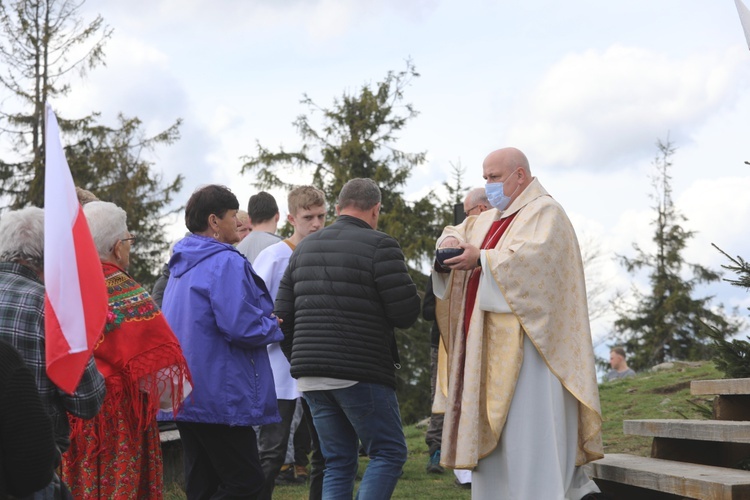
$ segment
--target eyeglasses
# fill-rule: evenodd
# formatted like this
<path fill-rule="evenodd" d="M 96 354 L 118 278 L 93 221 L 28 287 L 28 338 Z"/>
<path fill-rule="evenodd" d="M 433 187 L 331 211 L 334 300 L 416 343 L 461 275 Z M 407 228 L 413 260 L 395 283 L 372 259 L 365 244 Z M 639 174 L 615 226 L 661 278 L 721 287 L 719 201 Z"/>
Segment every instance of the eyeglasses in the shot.
<path fill-rule="evenodd" d="M 117 241 L 121 242 L 125 242 L 127 241 L 131 242 L 131 247 L 135 242 L 137 237 L 134 234 L 133 236 L 125 238 L 122 238 Z M 112 246 L 113 247 L 109 249 L 111 253 L 114 249 L 117 243 L 117 242 L 114 243 L 116 244 Z"/>
<path fill-rule="evenodd" d="M 470 212 L 479 207 L 481 205 L 477 205 L 473 207 L 464 212 L 464 214 L 466 217 L 470 216 Z"/>

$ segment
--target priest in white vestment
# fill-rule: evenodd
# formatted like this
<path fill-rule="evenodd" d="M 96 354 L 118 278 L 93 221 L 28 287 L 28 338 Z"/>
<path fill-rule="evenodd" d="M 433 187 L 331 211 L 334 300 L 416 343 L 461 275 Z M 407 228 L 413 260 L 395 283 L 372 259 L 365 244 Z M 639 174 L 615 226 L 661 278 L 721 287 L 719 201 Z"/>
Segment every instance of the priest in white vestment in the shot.
<path fill-rule="evenodd" d="M 525 154 L 513 147 L 493 151 L 484 161 L 483 170 L 488 198 L 494 209 L 466 219 L 461 225 L 446 228 L 437 243 L 437 247 L 456 246 L 465 249 L 461 255 L 448 260 L 433 273 L 433 289 L 439 301 L 437 314 L 443 336 L 439 383 L 443 397 L 436 396 L 434 411 L 445 411 L 441 463 L 448 467 L 473 470 L 472 499 L 567 499 L 596 498 L 598 489 L 580 466 L 602 457 L 601 416 L 581 257 L 575 232 L 563 209 L 532 176 Z"/>

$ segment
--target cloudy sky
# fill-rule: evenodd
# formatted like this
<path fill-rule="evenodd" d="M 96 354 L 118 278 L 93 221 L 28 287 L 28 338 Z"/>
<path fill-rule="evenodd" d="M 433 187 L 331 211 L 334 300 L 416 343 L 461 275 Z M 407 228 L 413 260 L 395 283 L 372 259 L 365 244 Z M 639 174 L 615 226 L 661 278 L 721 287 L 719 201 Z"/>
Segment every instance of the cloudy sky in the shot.
<path fill-rule="evenodd" d="M 196 185 L 212 182 L 229 184 L 243 205 L 253 192 L 251 176 L 239 176 L 242 155 L 253 154 L 256 139 L 269 148 L 300 146 L 291 122 L 307 109 L 298 102 L 304 93 L 325 107 L 344 91 L 356 91 L 362 84 L 381 80 L 388 70 L 402 70 L 410 57 L 421 75 L 406 91 L 406 98 L 420 113 L 400 136 L 399 146 L 408 152 L 426 151 L 427 163 L 414 172 L 407 193 L 418 197 L 448 179 L 451 163 L 462 162 L 470 185 L 482 186 L 481 163 L 487 152 L 512 144 L 527 153 L 534 173 L 567 210 L 583 242 L 596 242 L 602 255 L 596 272 L 610 292 L 628 289 L 631 279 L 616 265 L 614 254 L 632 255 L 632 242 L 651 248 L 651 175 L 657 140 L 669 137 L 677 148 L 672 173 L 674 200 L 696 234 L 685 254 L 687 260 L 716 268 L 726 260 L 709 245 L 714 242 L 731 254 L 750 258 L 747 229 L 750 218 L 750 131 L 750 56 L 733 0 L 633 0 L 618 2 L 586 0 L 145 0 L 122 2 L 88 0 L 83 9 L 86 16 L 100 13 L 115 32 L 106 49 L 108 66 L 94 70 L 66 101 L 52 104 L 70 116 L 98 109 L 106 122 L 121 112 L 139 116 L 153 133 L 182 117 L 182 141 L 153 157 L 165 175 L 186 174 L 186 186 L 178 202 L 184 203 Z M 746 317 L 750 294 L 723 283 L 706 290 Z M 606 318 L 594 325 L 597 339 L 609 331 Z M 173 229 L 175 236 L 185 231 L 178 222 Z"/>

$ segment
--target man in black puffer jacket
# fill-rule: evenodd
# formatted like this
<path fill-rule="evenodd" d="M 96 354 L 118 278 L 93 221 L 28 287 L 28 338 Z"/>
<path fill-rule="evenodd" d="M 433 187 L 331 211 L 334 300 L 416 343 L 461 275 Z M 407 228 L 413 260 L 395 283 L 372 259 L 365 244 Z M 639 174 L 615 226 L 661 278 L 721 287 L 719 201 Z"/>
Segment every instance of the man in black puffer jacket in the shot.
<path fill-rule="evenodd" d="M 285 336 L 282 348 L 291 361 L 291 372 L 311 409 L 326 464 L 323 489 L 324 497 L 351 498 L 358 465 L 358 439 L 362 443 L 371 461 L 363 477 L 358 494 L 361 499 L 389 499 L 408 455 L 395 390 L 395 365 L 399 364 L 393 328 L 407 328 L 415 322 L 420 311 L 420 302 L 415 286 L 408 273 L 403 254 L 395 239 L 376 230 L 382 193 L 372 179 L 353 179 L 342 188 L 336 209 L 339 217 L 334 224 L 306 237 L 294 251 L 279 288 L 275 305 Z"/>

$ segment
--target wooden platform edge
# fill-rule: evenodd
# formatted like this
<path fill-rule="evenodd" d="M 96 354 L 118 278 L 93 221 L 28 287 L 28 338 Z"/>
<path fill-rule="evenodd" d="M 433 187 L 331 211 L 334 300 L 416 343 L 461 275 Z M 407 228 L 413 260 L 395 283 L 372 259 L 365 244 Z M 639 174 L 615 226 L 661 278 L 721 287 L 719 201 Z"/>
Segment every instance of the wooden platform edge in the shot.
<path fill-rule="evenodd" d="M 651 437 L 733 443 L 750 443 L 750 422 L 744 421 L 700 420 L 680 419 L 636 419 L 623 421 L 623 434 Z"/>
<path fill-rule="evenodd" d="M 750 378 L 741 378 L 739 379 L 698 380 L 691 381 L 690 391 L 692 395 L 750 395 Z"/>
<path fill-rule="evenodd" d="M 602 459 L 591 463 L 589 470 L 592 478 L 605 480 L 691 498 L 701 499 L 708 498 L 719 500 L 730 500 L 750 497 L 750 472 L 711 466 L 700 465 L 622 454 L 611 454 Z"/>

